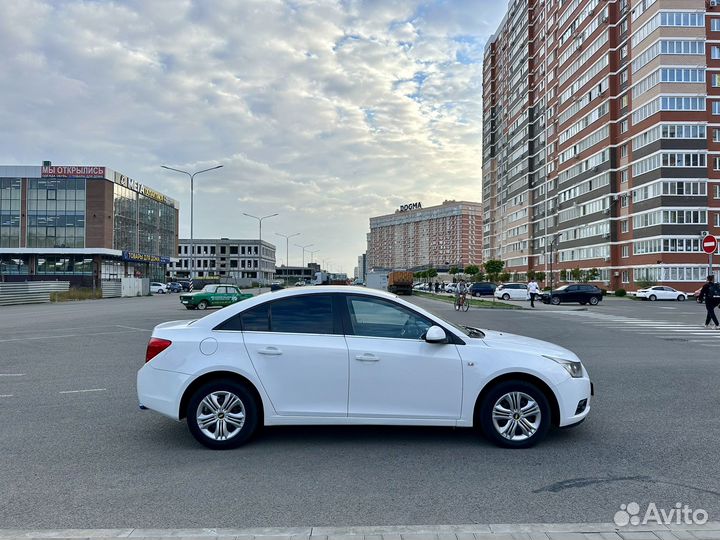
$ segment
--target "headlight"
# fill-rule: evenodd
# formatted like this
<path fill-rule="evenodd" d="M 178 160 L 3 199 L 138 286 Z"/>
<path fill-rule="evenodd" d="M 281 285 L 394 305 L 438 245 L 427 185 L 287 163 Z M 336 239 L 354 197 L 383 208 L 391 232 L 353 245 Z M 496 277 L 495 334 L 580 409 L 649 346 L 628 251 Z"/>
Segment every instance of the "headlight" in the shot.
<path fill-rule="evenodd" d="M 563 366 L 573 378 L 582 378 L 583 372 L 582 363 L 579 361 L 574 361 L 566 359 L 551 356 L 547 355 L 543 355 L 544 357 L 557 363 Z"/>

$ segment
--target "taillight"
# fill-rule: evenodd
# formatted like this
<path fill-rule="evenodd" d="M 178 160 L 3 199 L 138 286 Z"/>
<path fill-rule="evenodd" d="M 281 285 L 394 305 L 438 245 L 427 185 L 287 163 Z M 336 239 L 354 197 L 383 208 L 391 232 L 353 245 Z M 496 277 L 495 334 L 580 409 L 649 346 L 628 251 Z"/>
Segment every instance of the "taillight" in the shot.
<path fill-rule="evenodd" d="M 172 341 L 160 338 L 152 337 L 149 342 L 147 346 L 146 355 L 146 363 L 151 360 L 161 352 L 168 348 L 172 343 Z"/>

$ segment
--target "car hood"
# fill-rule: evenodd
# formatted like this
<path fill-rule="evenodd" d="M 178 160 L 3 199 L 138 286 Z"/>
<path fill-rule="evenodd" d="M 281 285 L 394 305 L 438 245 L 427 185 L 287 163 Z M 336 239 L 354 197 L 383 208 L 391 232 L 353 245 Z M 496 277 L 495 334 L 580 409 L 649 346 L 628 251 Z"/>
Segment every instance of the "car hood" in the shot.
<path fill-rule="evenodd" d="M 482 339 L 487 346 L 533 353 L 550 355 L 571 360 L 578 360 L 577 356 L 571 351 L 565 348 L 549 342 L 514 334 L 482 329 L 485 335 Z"/>

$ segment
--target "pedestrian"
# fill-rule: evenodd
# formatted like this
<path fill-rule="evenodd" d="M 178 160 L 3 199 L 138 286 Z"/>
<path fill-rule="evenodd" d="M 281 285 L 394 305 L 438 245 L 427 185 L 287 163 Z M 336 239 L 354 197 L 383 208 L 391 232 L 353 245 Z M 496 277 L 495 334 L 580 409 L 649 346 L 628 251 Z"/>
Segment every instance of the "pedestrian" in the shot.
<path fill-rule="evenodd" d="M 435 293 L 438 294 L 439 292 L 440 285 L 439 282 L 436 282 L 435 285 Z"/>
<path fill-rule="evenodd" d="M 533 278 L 528 284 L 528 290 L 530 297 L 530 304 L 533 309 L 535 306 L 534 304 L 536 295 L 540 293 L 539 285 Z"/>
<path fill-rule="evenodd" d="M 705 322 L 705 328 L 709 330 L 711 320 L 714 324 L 714 329 L 718 330 L 720 327 L 715 311 L 715 307 L 720 303 L 720 286 L 714 282 L 714 276 L 712 275 L 707 276 L 707 281 L 703 286 L 697 299 L 698 303 L 705 303 L 707 314 Z"/>

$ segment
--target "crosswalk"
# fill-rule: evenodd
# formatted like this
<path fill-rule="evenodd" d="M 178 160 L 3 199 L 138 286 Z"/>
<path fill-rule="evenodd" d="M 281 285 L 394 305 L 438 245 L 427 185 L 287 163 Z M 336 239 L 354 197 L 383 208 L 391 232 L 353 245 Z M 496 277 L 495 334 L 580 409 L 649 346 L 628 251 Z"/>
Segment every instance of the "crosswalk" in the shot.
<path fill-rule="evenodd" d="M 670 341 L 677 341 L 690 342 L 710 347 L 720 347 L 720 330 L 705 329 L 702 325 L 644 319 L 606 314 L 589 311 L 566 311 L 550 312 L 546 311 L 545 314 L 562 317 L 571 317 L 575 319 L 585 319 L 586 322 L 595 326 L 617 331 L 628 332 L 638 335 L 655 336 Z"/>

